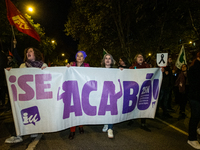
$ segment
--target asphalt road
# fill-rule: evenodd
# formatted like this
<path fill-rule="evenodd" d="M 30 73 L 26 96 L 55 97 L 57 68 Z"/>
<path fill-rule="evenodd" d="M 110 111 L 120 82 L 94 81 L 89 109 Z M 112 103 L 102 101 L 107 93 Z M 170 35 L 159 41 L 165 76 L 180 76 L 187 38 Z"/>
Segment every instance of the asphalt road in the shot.
<path fill-rule="evenodd" d="M 76 134 L 73 140 L 68 140 L 69 133 L 69 129 L 58 132 L 41 134 L 41 139 L 39 135 L 37 138 L 32 138 L 29 136 L 23 136 L 23 142 L 14 144 L 5 144 L 4 142 L 6 138 L 10 137 L 10 130 L 13 130 L 13 122 L 12 115 L 11 111 L 6 112 L 4 108 L 0 108 L 0 150 L 23 150 L 27 149 L 44 150 L 102 150 L 108 150 L 112 149 L 119 150 L 175 150 L 192 150 L 193 148 L 187 144 L 187 136 L 188 128 L 190 113 L 190 109 L 188 104 L 186 110 L 187 118 L 178 121 L 178 115 L 179 109 L 178 105 L 174 104 L 172 108 L 176 111 L 169 113 L 174 117 L 169 119 L 163 118 L 147 119 L 147 125 L 152 132 L 143 131 L 140 127 L 140 119 L 135 119 L 131 125 L 128 121 L 120 123 L 114 125 L 114 139 L 110 139 L 107 137 L 107 133 L 103 133 L 102 130 L 103 125 L 92 125 L 84 126 L 85 134 L 79 134 L 77 127 Z"/>

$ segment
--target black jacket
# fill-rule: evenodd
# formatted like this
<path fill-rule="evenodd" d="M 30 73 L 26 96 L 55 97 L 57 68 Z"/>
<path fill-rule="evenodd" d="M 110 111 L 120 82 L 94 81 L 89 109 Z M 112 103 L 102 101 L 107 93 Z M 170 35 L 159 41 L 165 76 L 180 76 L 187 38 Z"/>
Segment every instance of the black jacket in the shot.
<path fill-rule="evenodd" d="M 194 63 L 194 65 L 189 68 L 188 76 L 189 86 L 189 98 L 193 100 L 200 101 L 200 61 L 196 60 Z"/>

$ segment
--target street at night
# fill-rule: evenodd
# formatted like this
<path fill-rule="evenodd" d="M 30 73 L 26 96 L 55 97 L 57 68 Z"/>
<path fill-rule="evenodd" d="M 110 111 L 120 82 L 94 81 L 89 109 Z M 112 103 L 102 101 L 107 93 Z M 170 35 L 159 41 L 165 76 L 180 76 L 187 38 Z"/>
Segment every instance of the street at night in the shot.
<path fill-rule="evenodd" d="M 154 0 L 148 1 L 134 0 L 11 0 L 0 0 L 0 150 L 104 150 L 185 150 L 200 149 L 200 12 L 200 0 L 169 0 L 165 1 Z"/>
<path fill-rule="evenodd" d="M 76 150 L 95 149 L 100 150 L 123 149 L 130 150 L 134 149 L 143 150 L 170 150 L 189 150 L 194 148 L 187 144 L 188 134 L 188 126 L 190 114 L 190 110 L 188 106 L 186 111 L 187 115 L 186 119 L 178 120 L 178 105 L 174 105 L 175 112 L 170 113 L 174 118 L 166 119 L 162 118 L 150 119 L 147 120 L 147 125 L 152 132 L 143 131 L 140 127 L 140 119 L 137 119 L 131 122 L 128 121 L 120 123 L 114 125 L 114 139 L 108 139 L 107 134 L 102 132 L 103 125 L 84 125 L 85 134 L 80 134 L 77 126 L 75 137 L 72 141 L 68 139 L 69 133 L 69 129 L 64 130 L 59 132 L 47 133 L 42 134 L 41 138 L 39 137 L 31 139 L 29 135 L 23 136 L 23 142 L 14 144 L 5 144 L 4 142 L 10 135 L 8 128 L 11 128 L 12 119 L 11 113 L 2 113 L 1 109 L 0 124 L 0 145 L 0 149 L 5 150 L 15 150 L 30 149 L 34 148 L 36 150 L 51 149 L 66 150 L 64 149 Z"/>

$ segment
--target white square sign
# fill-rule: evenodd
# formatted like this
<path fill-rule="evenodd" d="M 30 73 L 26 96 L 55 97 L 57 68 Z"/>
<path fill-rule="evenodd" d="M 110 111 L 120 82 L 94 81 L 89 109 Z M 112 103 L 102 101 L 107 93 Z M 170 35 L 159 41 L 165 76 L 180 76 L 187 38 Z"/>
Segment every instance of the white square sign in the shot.
<path fill-rule="evenodd" d="M 157 65 L 160 67 L 166 67 L 167 66 L 168 54 L 169 53 L 157 53 Z"/>

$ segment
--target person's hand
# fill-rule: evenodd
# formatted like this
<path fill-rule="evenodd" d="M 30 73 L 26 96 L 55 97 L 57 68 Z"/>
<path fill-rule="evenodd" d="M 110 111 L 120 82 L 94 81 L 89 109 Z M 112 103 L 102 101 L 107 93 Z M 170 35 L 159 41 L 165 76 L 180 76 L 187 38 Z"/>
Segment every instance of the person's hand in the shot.
<path fill-rule="evenodd" d="M 12 67 L 5 68 L 7 69 L 5 70 L 10 71 L 11 68 L 12 70 Z"/>
<path fill-rule="evenodd" d="M 180 82 L 179 86 L 182 87 L 182 83 Z"/>
<path fill-rule="evenodd" d="M 45 66 L 40 68 L 42 69 L 40 70 L 46 69 L 44 68 L 48 68 Z"/>
<path fill-rule="evenodd" d="M 68 64 L 65 66 L 69 67 L 72 65 Z"/>
<path fill-rule="evenodd" d="M 164 72 L 164 68 L 162 66 L 161 71 Z"/>

